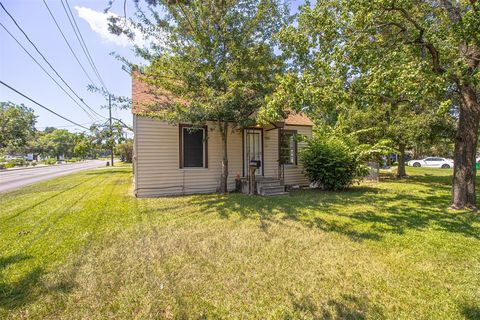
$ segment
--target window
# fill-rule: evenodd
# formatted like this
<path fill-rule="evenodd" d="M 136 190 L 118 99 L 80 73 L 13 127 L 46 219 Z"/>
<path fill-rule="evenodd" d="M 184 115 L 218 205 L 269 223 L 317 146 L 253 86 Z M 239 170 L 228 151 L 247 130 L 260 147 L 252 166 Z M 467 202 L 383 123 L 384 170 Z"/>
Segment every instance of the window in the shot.
<path fill-rule="evenodd" d="M 280 140 L 280 160 L 282 164 L 286 164 L 295 165 L 297 164 L 297 143 L 296 139 L 297 131 L 284 130 Z"/>
<path fill-rule="evenodd" d="M 193 129 L 188 126 L 182 125 L 180 127 L 180 168 L 207 168 L 207 132 L 206 127 L 198 129 Z"/>

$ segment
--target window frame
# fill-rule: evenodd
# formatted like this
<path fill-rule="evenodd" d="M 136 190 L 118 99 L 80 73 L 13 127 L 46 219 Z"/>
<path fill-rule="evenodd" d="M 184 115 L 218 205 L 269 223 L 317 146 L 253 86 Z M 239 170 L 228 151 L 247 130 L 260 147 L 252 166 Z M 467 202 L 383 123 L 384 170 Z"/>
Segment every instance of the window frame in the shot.
<path fill-rule="evenodd" d="M 179 127 L 179 169 L 184 169 L 188 170 L 190 169 L 194 170 L 203 169 L 208 169 L 208 128 L 206 125 L 196 129 L 203 131 L 203 155 L 202 166 L 196 167 L 186 167 L 184 164 L 184 131 L 194 127 L 193 125 L 185 124 L 180 124 Z"/>
<path fill-rule="evenodd" d="M 298 131 L 296 130 L 282 130 L 281 135 L 280 133 L 279 150 L 279 157 L 280 162 L 282 165 L 291 166 L 297 166 L 298 164 L 298 143 L 297 139 Z M 285 134 L 291 135 L 293 139 L 294 144 L 293 148 L 293 159 L 292 163 L 284 163 L 284 159 L 282 157 L 282 141 L 284 138 Z"/>

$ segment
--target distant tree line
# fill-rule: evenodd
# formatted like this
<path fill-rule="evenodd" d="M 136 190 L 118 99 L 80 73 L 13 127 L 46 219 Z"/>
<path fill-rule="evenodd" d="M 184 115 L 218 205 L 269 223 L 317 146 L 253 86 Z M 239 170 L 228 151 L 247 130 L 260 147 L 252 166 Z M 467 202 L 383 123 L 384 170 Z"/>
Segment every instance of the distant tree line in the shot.
<path fill-rule="evenodd" d="M 51 127 L 47 127 L 43 130 L 37 130 L 35 126 L 37 119 L 32 109 L 28 108 L 22 104 L 18 105 L 11 102 L 0 102 L 0 156 L 33 154 L 35 158 L 51 158 L 56 159 L 63 158 L 77 158 L 81 159 L 94 158 L 108 155 L 111 149 L 112 145 L 116 146 L 117 155 L 126 161 L 131 161 L 132 157 L 129 148 L 133 149 L 133 144 L 131 139 L 126 139 L 123 134 L 123 126 L 115 120 L 111 128 L 106 124 L 93 124 L 90 129 L 83 132 L 73 133 L 68 130 Z"/>

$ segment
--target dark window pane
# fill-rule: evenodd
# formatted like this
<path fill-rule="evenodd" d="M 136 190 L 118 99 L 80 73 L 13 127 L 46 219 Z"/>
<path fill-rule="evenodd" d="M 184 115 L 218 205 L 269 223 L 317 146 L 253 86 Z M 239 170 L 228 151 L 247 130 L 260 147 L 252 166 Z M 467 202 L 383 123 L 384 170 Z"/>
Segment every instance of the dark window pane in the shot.
<path fill-rule="evenodd" d="M 295 164 L 295 157 L 296 153 L 295 146 L 296 146 L 295 141 L 295 134 L 292 132 L 284 132 L 284 133 L 280 142 L 280 159 L 282 164 Z"/>
<path fill-rule="evenodd" d="M 194 131 L 184 128 L 183 133 L 183 149 L 184 167 L 203 167 L 204 151 L 204 130 L 194 130 Z"/>

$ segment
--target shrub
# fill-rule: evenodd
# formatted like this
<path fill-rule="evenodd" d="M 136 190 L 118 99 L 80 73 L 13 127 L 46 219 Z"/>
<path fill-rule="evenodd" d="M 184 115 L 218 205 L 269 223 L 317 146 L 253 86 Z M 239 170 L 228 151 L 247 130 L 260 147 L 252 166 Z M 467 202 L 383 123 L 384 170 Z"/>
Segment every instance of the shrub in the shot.
<path fill-rule="evenodd" d="M 16 166 L 12 163 L 8 162 L 8 163 L 3 164 L 5 165 L 5 168 L 12 168 Z"/>
<path fill-rule="evenodd" d="M 5 169 L 6 169 L 6 163 L 0 163 L 0 170 Z"/>
<path fill-rule="evenodd" d="M 53 158 L 49 159 L 47 159 L 42 161 L 42 163 L 46 164 L 47 165 L 52 165 L 56 164 L 57 160 Z"/>
<path fill-rule="evenodd" d="M 128 163 L 132 163 L 133 153 L 133 141 L 134 140 L 130 139 L 122 143 L 117 145 L 116 148 L 116 154 L 120 156 L 121 161 Z"/>
<path fill-rule="evenodd" d="M 303 165 L 305 174 L 310 181 L 317 184 L 325 190 L 336 190 L 343 189 L 351 185 L 357 179 L 362 178 L 365 174 L 365 166 L 358 162 L 356 156 L 347 143 L 336 137 L 330 137 L 326 135 L 316 135 L 315 137 L 307 140 L 307 146 L 300 151 L 300 159 Z"/>
<path fill-rule="evenodd" d="M 27 165 L 27 161 L 24 159 L 13 159 L 8 163 L 10 163 L 14 166 L 23 166 Z"/>
<path fill-rule="evenodd" d="M 347 132 L 339 120 L 339 125 L 332 127 L 325 125 L 315 130 L 313 137 L 306 140 L 307 146 L 301 150 L 299 155 L 304 167 L 304 171 L 308 179 L 312 182 L 317 184 L 325 190 L 336 190 L 343 189 L 349 186 L 353 183 L 362 179 L 369 174 L 369 169 L 366 164 L 370 161 L 378 162 L 381 156 L 391 154 L 394 150 L 391 146 L 391 141 L 387 140 L 381 140 L 374 144 L 363 144 L 359 142 L 358 135 L 367 132 L 363 130 Z"/>

